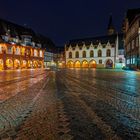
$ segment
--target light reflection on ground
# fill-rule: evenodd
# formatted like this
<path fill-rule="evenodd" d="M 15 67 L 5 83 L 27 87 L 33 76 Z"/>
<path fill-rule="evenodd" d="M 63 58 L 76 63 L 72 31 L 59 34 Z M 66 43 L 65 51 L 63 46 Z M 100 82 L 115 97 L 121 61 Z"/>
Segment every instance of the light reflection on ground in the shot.
<path fill-rule="evenodd" d="M 0 102 L 1 102 L 9 98 L 26 89 L 30 87 L 34 84 L 38 82 L 42 79 L 44 78 L 44 72 L 43 68 L 42 70 L 37 69 L 39 70 L 19 70 L 15 71 L 14 69 L 14 71 L 10 70 L 6 71 L 1 71 L 0 74 Z"/>

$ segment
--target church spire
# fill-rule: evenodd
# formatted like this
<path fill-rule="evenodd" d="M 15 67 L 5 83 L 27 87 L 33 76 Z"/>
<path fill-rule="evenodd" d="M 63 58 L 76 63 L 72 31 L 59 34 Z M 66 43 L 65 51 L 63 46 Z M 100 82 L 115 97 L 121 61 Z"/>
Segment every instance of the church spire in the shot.
<path fill-rule="evenodd" d="M 113 23 L 112 14 L 110 14 L 110 15 L 107 31 L 108 29 L 108 35 L 116 34 L 115 33 L 115 29 Z"/>

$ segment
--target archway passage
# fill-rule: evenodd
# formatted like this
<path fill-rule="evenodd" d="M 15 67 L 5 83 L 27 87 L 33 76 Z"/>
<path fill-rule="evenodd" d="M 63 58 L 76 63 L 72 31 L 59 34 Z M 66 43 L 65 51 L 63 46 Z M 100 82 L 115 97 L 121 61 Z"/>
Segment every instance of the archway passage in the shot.
<path fill-rule="evenodd" d="M 81 65 L 80 61 L 76 61 L 74 65 L 75 68 L 80 68 L 81 66 Z"/>
<path fill-rule="evenodd" d="M 6 65 L 7 69 L 13 69 L 13 61 L 11 59 L 7 59 L 6 61 Z"/>
<path fill-rule="evenodd" d="M 14 67 L 15 69 L 19 69 L 20 67 L 20 61 L 17 59 L 15 59 L 14 62 Z"/>
<path fill-rule="evenodd" d="M 106 62 L 106 68 L 113 68 L 113 61 L 110 59 L 109 58 Z"/>
<path fill-rule="evenodd" d="M 68 63 L 67 61 L 67 67 L 69 68 L 73 68 L 74 66 L 74 62 L 73 61 L 69 61 Z"/>
<path fill-rule="evenodd" d="M 89 68 L 96 68 L 96 61 L 95 60 L 91 60 L 89 63 Z"/>
<path fill-rule="evenodd" d="M 0 59 L 0 70 L 3 70 L 3 61 L 4 60 Z"/>
<path fill-rule="evenodd" d="M 82 63 L 82 68 L 88 68 L 89 66 L 88 61 L 84 60 Z"/>

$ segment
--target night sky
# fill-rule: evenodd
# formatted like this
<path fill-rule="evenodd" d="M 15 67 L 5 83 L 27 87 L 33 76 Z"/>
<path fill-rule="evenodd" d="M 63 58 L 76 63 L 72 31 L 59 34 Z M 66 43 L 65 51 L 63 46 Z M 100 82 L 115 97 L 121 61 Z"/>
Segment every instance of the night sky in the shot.
<path fill-rule="evenodd" d="M 0 17 L 11 21 L 21 25 L 25 25 L 32 28 L 36 31 L 42 34 L 47 36 L 53 40 L 56 45 L 62 45 L 71 39 L 87 37 L 91 37 L 100 35 L 104 35 L 107 31 L 106 32 L 110 13 L 112 13 L 113 17 L 114 24 L 118 31 L 119 31 L 122 24 L 122 21 L 126 11 L 129 8 L 140 8 L 140 0 L 21 0 L 0 0 Z"/>

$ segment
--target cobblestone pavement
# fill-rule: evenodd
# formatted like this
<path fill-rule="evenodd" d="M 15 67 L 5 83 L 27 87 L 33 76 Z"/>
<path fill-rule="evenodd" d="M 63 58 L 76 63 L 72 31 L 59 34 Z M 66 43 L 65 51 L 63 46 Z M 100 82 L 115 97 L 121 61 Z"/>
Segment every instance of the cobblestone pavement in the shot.
<path fill-rule="evenodd" d="M 116 71 L 112 70 L 91 70 L 85 69 L 81 70 L 79 69 L 75 70 L 71 70 L 59 71 L 56 75 L 56 80 L 58 92 L 57 95 L 61 100 L 64 105 L 64 109 L 70 121 L 70 135 L 74 137 L 75 140 L 94 140 L 92 139 L 101 140 L 117 140 L 121 139 L 128 140 L 136 140 L 140 139 L 140 84 L 139 86 L 140 78 L 140 72 L 129 72 L 117 70 Z"/>
<path fill-rule="evenodd" d="M 0 93 L 2 96 L 0 106 L 0 139 L 5 140 L 140 140 L 140 87 L 139 83 L 140 79 L 140 73 L 136 72 L 108 70 L 69 69 L 70 70 L 46 71 L 29 71 L 17 73 L 7 74 L 10 78 L 3 78 L 1 73 L 0 89 L 3 89 Z M 6 97 L 2 95 L 6 93 Z"/>
<path fill-rule="evenodd" d="M 37 69 L 39 70 L 30 70 L 14 71 L 10 71 L 0 72 L 0 102 L 2 102 L 6 100 L 12 96 L 14 96 L 18 93 L 22 91 L 23 91 L 28 88 L 34 84 L 38 82 L 42 79 L 43 79 L 46 74 L 44 71 L 45 70 L 41 70 Z"/>

